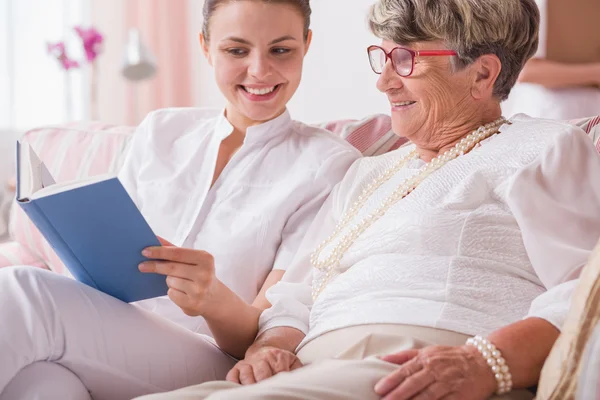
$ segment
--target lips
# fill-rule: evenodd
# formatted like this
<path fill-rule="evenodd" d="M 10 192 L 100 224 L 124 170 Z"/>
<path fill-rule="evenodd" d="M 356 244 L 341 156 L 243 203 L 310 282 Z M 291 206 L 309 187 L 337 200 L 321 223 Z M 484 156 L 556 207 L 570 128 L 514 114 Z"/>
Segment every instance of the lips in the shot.
<path fill-rule="evenodd" d="M 391 102 L 391 105 L 394 107 L 400 107 L 409 106 L 417 103 L 415 102 L 417 101 L 394 101 L 396 102 Z"/>
<path fill-rule="evenodd" d="M 242 85 L 240 85 L 241 88 L 248 93 L 258 96 L 264 96 L 269 94 L 277 90 L 280 85 L 271 86 L 271 87 L 254 88 Z"/>
<path fill-rule="evenodd" d="M 278 85 L 267 87 L 266 86 L 260 87 L 251 87 L 243 85 L 239 85 L 238 89 L 242 95 L 252 102 L 264 102 L 269 101 L 275 98 L 278 94 L 283 85 L 279 83 Z"/>

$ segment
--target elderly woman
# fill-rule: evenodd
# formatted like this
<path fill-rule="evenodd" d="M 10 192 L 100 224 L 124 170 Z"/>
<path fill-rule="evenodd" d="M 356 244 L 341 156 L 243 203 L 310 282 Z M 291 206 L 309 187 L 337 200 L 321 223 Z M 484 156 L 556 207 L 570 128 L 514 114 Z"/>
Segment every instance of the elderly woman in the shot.
<path fill-rule="evenodd" d="M 566 123 L 518 116 L 507 122 L 501 115 L 500 102 L 507 97 L 526 61 L 537 51 L 539 14 L 534 0 L 379 0 L 370 11 L 370 27 L 383 43 L 368 49 L 372 69 L 381 76 L 376 86 L 389 98 L 395 132 L 410 139 L 411 144 L 384 156 L 357 161 L 326 202 L 283 280 L 266 293 L 272 307 L 261 314 L 257 339 L 224 382 L 211 383 L 149 398 L 182 399 L 443 399 L 532 398 L 525 389 L 536 384 L 545 359 L 560 332 L 578 276 L 600 234 L 600 159 L 584 132 Z"/>

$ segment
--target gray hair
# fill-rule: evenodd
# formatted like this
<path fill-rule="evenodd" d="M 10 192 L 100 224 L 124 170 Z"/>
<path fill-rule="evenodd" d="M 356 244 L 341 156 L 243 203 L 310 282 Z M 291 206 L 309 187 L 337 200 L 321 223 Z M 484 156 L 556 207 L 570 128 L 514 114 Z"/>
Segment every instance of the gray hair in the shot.
<path fill-rule="evenodd" d="M 448 48 L 457 52 L 457 68 L 465 68 L 484 54 L 496 54 L 502 63 L 502 70 L 494 86 L 494 95 L 501 101 L 507 98 L 527 60 L 535 54 L 539 43 L 540 12 L 534 0 L 379 0 L 371 8 L 369 14 L 369 25 L 372 32 L 379 38 L 406 45 L 414 42 L 443 41 Z"/>

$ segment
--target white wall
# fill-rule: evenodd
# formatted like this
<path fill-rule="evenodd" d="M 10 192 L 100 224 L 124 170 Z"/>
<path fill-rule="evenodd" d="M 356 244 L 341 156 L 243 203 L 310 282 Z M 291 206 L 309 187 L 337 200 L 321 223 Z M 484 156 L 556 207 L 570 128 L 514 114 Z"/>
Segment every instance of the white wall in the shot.
<path fill-rule="evenodd" d="M 47 54 L 47 42 L 65 41 L 69 56 L 77 60 L 82 60 L 83 51 L 80 41 L 73 30 L 74 25 L 86 24 L 86 16 L 89 12 L 87 0 L 0 0 L 0 75 L 0 106 L 3 110 L 0 114 L 0 127 L 25 129 L 46 124 L 60 123 L 69 120 L 86 118 L 87 103 L 86 99 L 87 87 L 86 64 L 80 69 L 71 70 L 68 74 L 64 72 L 57 61 Z"/>
<path fill-rule="evenodd" d="M 224 106 L 225 102 L 213 78 L 213 70 L 208 64 L 202 53 L 199 42 L 199 35 L 202 29 L 202 11 L 204 0 L 187 0 L 189 3 L 190 11 L 189 18 L 190 36 L 189 51 L 191 52 L 193 81 L 195 105 L 202 107 L 215 107 L 219 108 Z"/>
<path fill-rule="evenodd" d="M 307 122 L 318 122 L 337 119 L 356 118 L 375 113 L 389 113 L 389 105 L 385 96 L 377 91 L 375 87 L 377 76 L 370 70 L 365 48 L 380 41 L 367 30 L 366 12 L 374 0 L 312 0 L 313 11 L 312 26 L 314 33 L 312 46 L 306 59 L 303 81 L 296 95 L 292 100 L 289 107 L 294 118 Z M 190 49 L 194 60 L 195 94 L 197 105 L 208 107 L 220 107 L 225 103 L 212 78 L 212 71 L 202 56 L 197 40 L 193 40 Z M 194 39 L 201 30 L 201 19 L 202 1 L 187 0 L 192 3 L 191 24 Z"/>
<path fill-rule="evenodd" d="M 290 107 L 294 118 L 308 122 L 350 118 L 356 118 L 375 113 L 389 113 L 389 104 L 385 96 L 376 90 L 375 85 L 377 78 L 369 66 L 366 50 L 368 46 L 380 42 L 367 30 L 366 13 L 373 0 L 315 0 L 311 2 L 313 10 L 312 27 L 314 33 L 313 43 L 306 60 L 303 82 L 297 94 L 291 102 Z"/>
<path fill-rule="evenodd" d="M 125 124 L 127 120 L 126 107 L 127 82 L 121 75 L 126 34 L 125 18 L 123 0 L 93 0 L 91 9 L 92 23 L 104 36 L 104 51 L 98 58 L 99 85 L 98 90 L 98 118 L 103 122 L 117 124 Z"/>
<path fill-rule="evenodd" d="M 13 79 L 11 79 L 13 68 L 13 64 L 9 58 L 14 52 L 13 48 L 12 31 L 10 23 L 10 19 L 12 14 L 11 4 L 8 0 L 0 1 L 0 54 L 5 56 L 0 58 L 0 126 L 10 127 L 14 126 L 12 101 L 14 94 Z"/>

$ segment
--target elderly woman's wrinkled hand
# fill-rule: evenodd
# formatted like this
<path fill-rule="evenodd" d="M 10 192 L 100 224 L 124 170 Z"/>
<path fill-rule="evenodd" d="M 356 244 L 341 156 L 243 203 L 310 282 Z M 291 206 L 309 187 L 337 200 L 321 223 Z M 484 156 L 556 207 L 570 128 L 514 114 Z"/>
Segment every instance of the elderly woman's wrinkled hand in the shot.
<path fill-rule="evenodd" d="M 292 352 L 274 347 L 269 346 L 265 346 L 249 352 L 244 360 L 238 362 L 226 376 L 226 380 L 244 385 L 254 384 L 263 380 L 270 378 L 278 373 L 291 371 L 299 368 L 303 366 L 298 357 Z"/>
<path fill-rule="evenodd" d="M 166 276 L 166 282 L 169 288 L 168 296 L 186 315 L 193 316 L 203 315 L 205 311 L 211 307 L 211 300 L 216 297 L 218 286 L 221 282 L 216 277 L 215 272 L 214 259 L 212 255 L 203 251 L 182 248 L 174 246 L 163 239 L 159 238 L 163 247 L 151 247 L 144 250 L 142 254 L 146 257 L 152 259 L 139 265 L 139 271 L 146 273 L 154 273 Z"/>
<path fill-rule="evenodd" d="M 418 350 L 409 350 L 380 358 L 384 361 L 400 365 L 398 369 L 378 382 L 375 387 L 376 393 L 381 396 L 383 400 L 434 400 L 438 399 L 451 400 L 481 400 L 488 399 L 496 391 L 496 380 L 485 360 L 473 346 L 450 347 L 440 346 L 433 346 Z"/>

